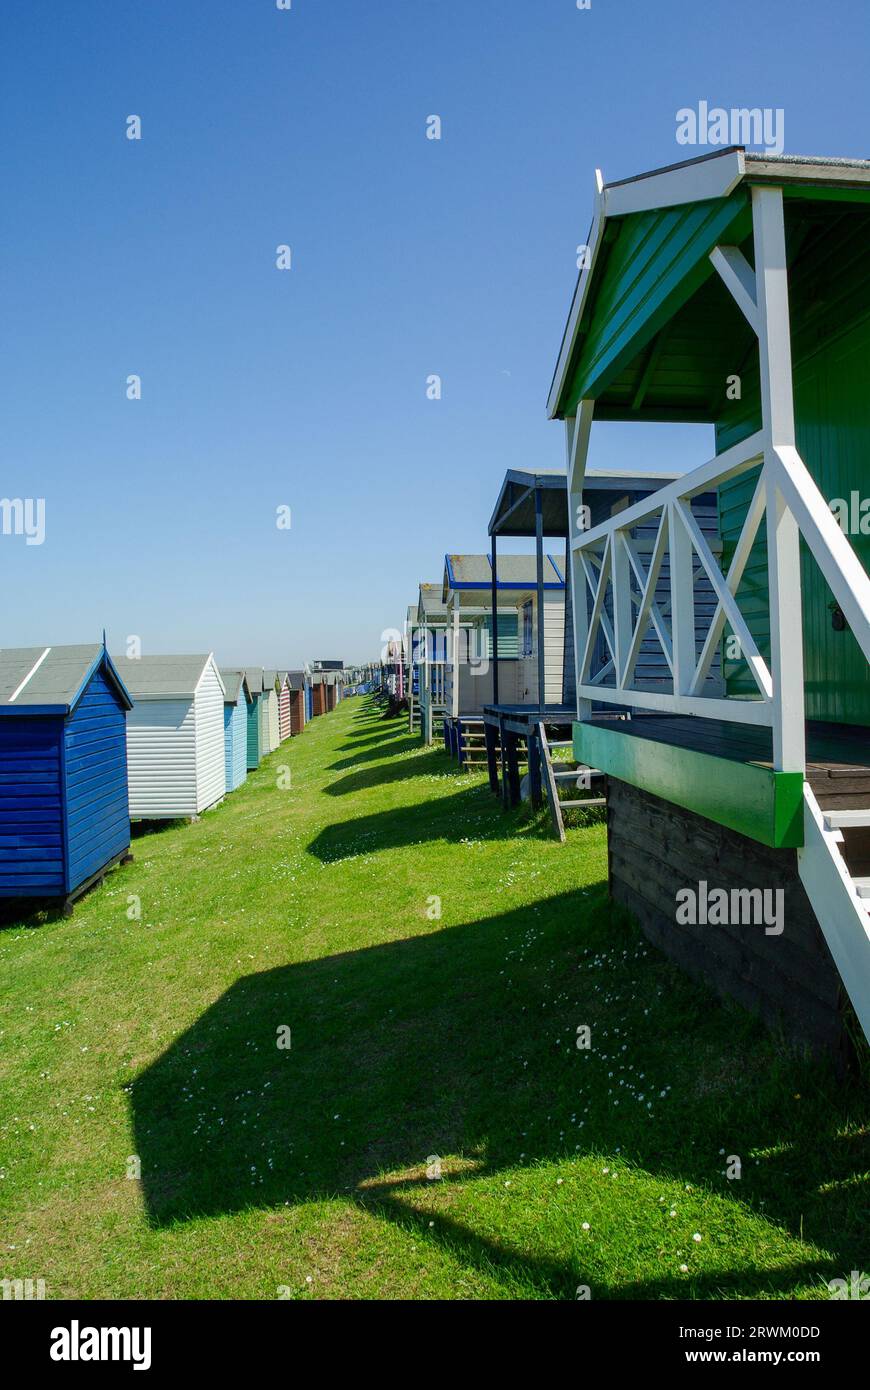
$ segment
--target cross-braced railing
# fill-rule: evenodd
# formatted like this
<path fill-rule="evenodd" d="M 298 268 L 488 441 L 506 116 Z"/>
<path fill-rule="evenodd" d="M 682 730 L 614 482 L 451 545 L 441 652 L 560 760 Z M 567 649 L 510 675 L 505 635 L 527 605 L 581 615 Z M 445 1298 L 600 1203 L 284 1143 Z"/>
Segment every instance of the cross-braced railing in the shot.
<path fill-rule="evenodd" d="M 579 637 L 586 617 L 584 641 L 578 651 L 578 697 L 636 708 L 710 717 L 777 728 L 791 718 L 803 719 L 803 691 L 779 689 L 739 604 L 739 588 L 754 544 L 766 520 L 769 557 L 776 557 L 777 527 L 792 518 L 818 565 L 868 662 L 870 658 L 870 579 L 795 448 L 765 447 L 765 434 L 760 431 L 708 463 L 574 539 L 574 552 L 587 587 L 585 614 L 577 599 Z M 759 477 L 727 570 L 723 572 L 691 509 L 691 499 L 756 468 Z M 757 693 L 751 698 L 723 698 L 709 676 L 728 626 L 736 641 L 736 648 L 754 679 Z M 772 650 L 791 630 L 790 613 L 800 613 L 800 594 L 770 585 L 770 626 Z M 649 635 L 654 634 L 670 673 L 669 690 L 644 688 L 637 661 Z M 716 603 L 706 633 L 699 629 L 696 598 L 699 576 L 706 577 Z M 656 526 L 654 538 L 643 554 L 636 540 L 637 527 Z M 669 563 L 668 599 L 662 602 L 662 570 Z M 596 671 L 592 669 L 603 638 L 606 658 Z"/>

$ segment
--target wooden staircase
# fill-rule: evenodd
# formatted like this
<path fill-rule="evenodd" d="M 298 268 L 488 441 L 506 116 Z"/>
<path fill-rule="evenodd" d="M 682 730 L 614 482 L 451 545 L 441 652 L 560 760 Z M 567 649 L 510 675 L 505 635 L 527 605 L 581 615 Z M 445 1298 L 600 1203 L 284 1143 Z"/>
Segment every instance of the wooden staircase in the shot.
<path fill-rule="evenodd" d="M 847 786 L 842 776 L 825 782 L 809 772 L 804 787 L 804 846 L 798 850 L 798 872 L 832 956 L 866 1037 L 870 1040 L 870 798 L 867 786 Z"/>
<path fill-rule="evenodd" d="M 544 725 L 540 724 L 537 728 L 541 752 L 541 775 L 546 790 L 555 835 L 561 842 L 565 843 L 565 834 L 563 814 L 565 810 L 581 809 L 586 810 L 607 805 L 603 795 L 574 795 L 575 792 L 593 792 L 593 782 L 604 777 L 602 772 L 577 761 L 573 755 L 573 746 L 570 740 L 566 740 L 549 743 Z M 553 759 L 552 752 L 565 749 L 572 750 L 570 757 Z"/>
<path fill-rule="evenodd" d="M 844 861 L 858 898 L 866 911 L 870 914 L 870 808 L 854 808 L 835 810 L 826 810 L 822 808 L 825 828 L 832 836 Z"/>

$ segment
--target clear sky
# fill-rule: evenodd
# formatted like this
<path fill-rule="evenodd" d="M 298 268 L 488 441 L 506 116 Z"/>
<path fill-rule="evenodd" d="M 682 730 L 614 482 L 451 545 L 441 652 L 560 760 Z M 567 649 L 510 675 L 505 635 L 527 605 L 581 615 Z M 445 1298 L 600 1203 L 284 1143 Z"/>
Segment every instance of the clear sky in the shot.
<path fill-rule="evenodd" d="M 45 543 L 0 534 L 0 646 L 93 641 L 105 625 L 115 651 L 134 633 L 148 652 L 215 649 L 219 660 L 285 666 L 312 658 L 376 656 L 382 628 L 399 624 L 420 580 L 440 580 L 445 551 L 484 550 L 488 520 L 505 468 L 564 464 L 562 425 L 546 420 L 546 398 L 576 273 L 576 247 L 589 233 L 595 166 L 612 180 L 695 154 L 675 142 L 677 109 L 710 105 L 784 108 L 786 153 L 870 156 L 867 0 L 741 0 L 695 6 L 673 0 L 534 0 L 296 0 L 284 11 L 272 0 L 33 0 L 4 6 L 0 27 L 0 126 L 3 144 L 0 497 L 45 498 Z M 691 467 L 712 452 L 708 430 L 596 426 L 591 461 L 598 466 L 636 463 Z M 426 378 L 441 375 L 442 400 L 427 400 Z M 292 269 L 276 269 L 276 247 L 291 246 Z M 126 139 L 128 115 L 141 117 L 142 140 Z M 441 141 L 426 139 L 428 116 L 442 118 Z M 141 376 L 141 400 L 127 400 L 127 378 Z M 275 525 L 280 506 L 291 508 L 290 530 Z"/>

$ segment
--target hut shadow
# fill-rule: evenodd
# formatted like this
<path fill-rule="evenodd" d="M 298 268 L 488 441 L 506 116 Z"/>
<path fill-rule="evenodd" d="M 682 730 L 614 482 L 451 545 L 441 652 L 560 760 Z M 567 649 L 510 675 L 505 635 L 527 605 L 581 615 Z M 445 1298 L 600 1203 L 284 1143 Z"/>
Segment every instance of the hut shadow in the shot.
<path fill-rule="evenodd" d="M 140 819 L 131 822 L 131 841 L 142 838 L 161 835 L 182 828 L 188 827 L 191 823 L 191 817 L 180 817 L 176 818 Z"/>
<path fill-rule="evenodd" d="M 423 746 L 418 736 L 406 734 L 400 738 L 393 737 L 379 742 L 373 746 L 365 748 L 361 751 L 327 765 L 326 771 L 340 771 L 354 768 L 363 763 L 382 760 L 393 755 L 420 750 Z"/>
<path fill-rule="evenodd" d="M 309 843 L 307 849 L 325 864 L 379 851 L 442 840 L 453 843 L 462 841 L 511 839 L 520 832 L 532 839 L 550 840 L 552 836 L 549 819 L 541 813 L 533 813 L 526 803 L 511 812 L 501 813 L 486 781 L 477 781 L 450 795 L 326 825 Z M 466 774 L 456 774 L 456 781 L 470 780 Z"/>
<path fill-rule="evenodd" d="M 416 758 L 352 772 L 325 785 L 323 789 L 327 795 L 340 796 L 377 786 L 428 775 L 458 771 L 455 762 L 447 758 L 445 752 L 432 749 Z"/>
<path fill-rule="evenodd" d="M 577 1074 L 570 1048 L 556 1046 L 541 1009 L 554 1004 L 551 970 L 504 972 L 505 959 L 526 949 L 530 930 L 546 933 L 547 955 L 559 955 L 566 972 L 582 940 L 632 947 L 639 940 L 635 928 L 613 917 L 600 884 L 594 899 L 567 892 L 523 909 L 428 934 L 242 977 L 134 1081 L 131 1091 L 132 1124 L 147 1217 L 155 1227 L 250 1209 L 275 1209 L 344 1195 L 370 1213 L 435 1240 L 483 1270 L 511 1270 L 547 1297 L 572 1298 L 583 1276 L 572 1255 L 558 1260 L 477 1231 L 426 1201 L 430 1155 L 465 1155 L 444 1182 L 465 1184 L 568 1155 L 563 1132 L 577 1101 Z M 737 1270 L 693 1283 L 692 1297 L 786 1292 L 796 1273 L 828 1278 L 858 1266 L 863 1256 L 855 1205 L 867 1163 L 866 1150 L 839 1137 L 854 1097 L 836 1093 L 799 1154 L 782 1144 L 783 1118 L 767 1098 L 768 1063 L 776 1060 L 773 1044 L 749 1023 L 748 1040 L 762 1057 L 761 1079 L 739 1109 L 742 1150 L 765 1153 L 763 1179 L 746 1192 L 727 1184 L 722 1198 L 753 1207 L 764 1217 L 825 1248 L 829 1257 L 774 1270 Z M 631 1163 L 668 1181 L 710 1182 L 709 1136 L 720 1123 L 724 1096 L 700 1089 L 679 1127 L 665 1108 L 631 1130 Z M 711 995 L 682 981 L 672 989 L 693 1000 L 693 1050 L 722 1044 L 722 1010 Z M 577 1152 L 610 1152 L 624 1137 L 606 1106 L 582 1130 Z M 686 1285 L 672 1278 L 629 1284 L 614 1275 L 608 1298 L 686 1297 Z M 652 1054 L 661 1044 L 659 1019 L 638 1019 L 635 1043 Z M 778 1092 L 808 1081 L 796 1062 L 776 1076 Z"/>

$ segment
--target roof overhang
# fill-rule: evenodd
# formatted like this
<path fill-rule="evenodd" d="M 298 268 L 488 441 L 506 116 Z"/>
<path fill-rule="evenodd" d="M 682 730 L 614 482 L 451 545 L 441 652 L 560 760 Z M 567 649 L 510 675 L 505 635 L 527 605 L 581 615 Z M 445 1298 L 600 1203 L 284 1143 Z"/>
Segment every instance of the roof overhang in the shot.
<path fill-rule="evenodd" d="M 549 418 L 561 418 L 574 412 L 573 377 L 604 266 L 620 220 L 633 215 L 665 211 L 700 203 L 709 205 L 711 213 L 707 230 L 714 243 L 736 233 L 741 208 L 747 206 L 748 188 L 754 183 L 781 186 L 786 197 L 870 201 L 870 161 L 770 155 L 748 152 L 741 146 L 733 146 L 606 185 L 597 171 L 593 221 L 584 264 L 578 276 L 548 398 Z M 712 412 L 699 403 L 697 410 L 661 407 L 646 418 L 685 420 L 710 420 Z M 698 265 L 694 282 L 687 287 L 687 299 L 701 280 L 715 273 L 707 263 L 708 247 L 700 236 L 697 243 Z M 635 419 L 628 408 L 605 407 L 596 411 L 598 418 Z M 655 321 L 650 320 L 647 342 L 651 341 L 667 317 L 666 304 Z M 598 399 L 597 392 L 589 391 L 590 398 Z M 647 345 L 638 341 L 637 350 Z"/>

